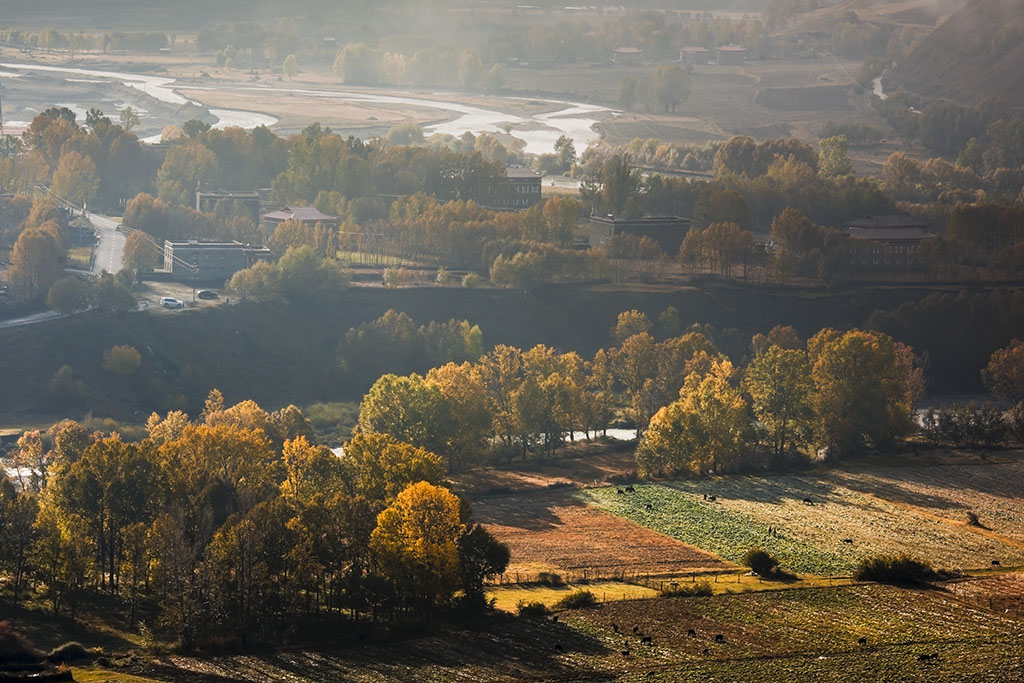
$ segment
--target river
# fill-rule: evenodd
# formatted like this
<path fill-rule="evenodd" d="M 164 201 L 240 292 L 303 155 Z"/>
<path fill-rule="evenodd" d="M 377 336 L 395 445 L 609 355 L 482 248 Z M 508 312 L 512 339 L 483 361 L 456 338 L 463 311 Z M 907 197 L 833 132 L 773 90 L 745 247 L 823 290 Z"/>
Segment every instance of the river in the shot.
<path fill-rule="evenodd" d="M 280 94 L 297 93 L 349 102 L 415 106 L 447 112 L 449 120 L 424 127 L 427 134 L 440 133 L 458 137 L 465 133 L 505 133 L 525 141 L 525 151 L 532 154 L 551 153 L 556 140 L 563 135 L 570 136 L 579 152 L 600 137 L 594 126 L 602 117 L 617 114 L 607 107 L 559 100 L 531 99 L 551 106 L 553 110 L 543 113 L 523 116 L 448 100 L 445 93 L 409 94 L 391 91 L 383 92 L 343 89 L 289 89 Z M 83 82 L 83 77 L 104 82 L 117 82 L 166 103 L 179 106 L 191 103 L 206 107 L 202 102 L 189 100 L 178 93 L 174 87 L 180 87 L 175 78 L 113 71 L 18 63 L 0 63 L 0 67 L 7 69 L 62 73 L 79 78 L 68 78 L 68 82 Z M 248 129 L 263 125 L 272 126 L 278 122 L 277 118 L 261 112 L 209 108 L 210 113 L 218 118 L 215 128 L 239 126 Z M 188 85 L 188 90 L 226 90 L 268 93 L 279 89 L 272 86 L 227 84 L 214 86 Z M 515 101 L 517 107 L 526 98 L 492 96 L 493 100 Z M 143 142 L 159 142 L 160 135 L 143 138 Z M 17 73 L 0 75 L 18 77 Z"/>

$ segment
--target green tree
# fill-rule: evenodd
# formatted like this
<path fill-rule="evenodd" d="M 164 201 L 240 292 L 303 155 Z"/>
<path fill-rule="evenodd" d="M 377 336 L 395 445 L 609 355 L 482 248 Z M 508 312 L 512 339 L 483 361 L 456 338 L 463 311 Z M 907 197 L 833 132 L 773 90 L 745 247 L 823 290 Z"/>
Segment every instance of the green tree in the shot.
<path fill-rule="evenodd" d="M 415 373 L 407 376 L 385 374 L 376 381 L 364 397 L 360 405 L 358 425 L 362 432 L 387 434 L 401 441 L 427 448 L 434 452 L 443 453 L 450 434 L 454 432 L 454 423 L 457 418 L 448 412 L 448 406 L 436 384 L 425 382 L 422 376 Z"/>
<path fill-rule="evenodd" d="M 344 445 L 341 461 L 349 481 L 352 493 L 357 493 L 373 500 L 391 501 L 404 489 L 417 482 L 441 483 L 444 476 L 444 466 L 440 456 L 382 433 L 359 433 Z"/>
<path fill-rule="evenodd" d="M 665 64 L 657 67 L 654 73 L 651 83 L 651 94 L 658 105 L 664 109 L 665 113 L 674 113 L 678 105 L 687 99 L 691 88 L 691 80 L 686 70 L 676 65 Z"/>
<path fill-rule="evenodd" d="M 505 571 L 510 559 L 510 551 L 507 545 L 499 541 L 483 526 L 476 524 L 459 537 L 458 548 L 461 582 L 461 586 L 466 603 L 479 609 L 485 606 L 484 581 Z"/>
<path fill-rule="evenodd" d="M 624 76 L 620 84 L 617 101 L 619 106 L 626 111 L 630 110 L 635 106 L 637 99 L 637 80 L 631 76 Z"/>
<path fill-rule="evenodd" d="M 298 74 L 299 69 L 296 57 L 294 54 L 289 54 L 284 60 L 282 67 L 283 73 L 291 80 Z"/>
<path fill-rule="evenodd" d="M 845 176 L 853 173 L 853 166 L 848 154 L 849 142 L 845 135 L 837 135 L 819 140 L 819 173 L 824 176 Z"/>
<path fill-rule="evenodd" d="M 122 129 L 126 131 L 130 131 L 140 123 L 140 118 L 138 112 L 130 106 L 126 106 L 125 108 L 119 111 L 119 121 Z"/>
<path fill-rule="evenodd" d="M 379 51 L 361 43 L 348 44 L 339 50 L 334 63 L 334 71 L 345 84 L 371 84 L 378 81 L 378 68 L 380 57 Z"/>
<path fill-rule="evenodd" d="M 752 360 L 746 371 L 742 388 L 750 395 L 754 416 L 766 429 L 773 454 L 780 462 L 792 448 L 806 444 L 812 427 L 811 374 L 806 352 L 798 349 L 784 349 L 777 346 L 772 346 Z"/>

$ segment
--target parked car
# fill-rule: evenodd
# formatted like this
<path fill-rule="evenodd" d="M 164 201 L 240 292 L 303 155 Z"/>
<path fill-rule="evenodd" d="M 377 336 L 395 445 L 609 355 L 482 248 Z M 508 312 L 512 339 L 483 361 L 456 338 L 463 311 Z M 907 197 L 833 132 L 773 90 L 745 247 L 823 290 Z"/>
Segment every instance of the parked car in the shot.
<path fill-rule="evenodd" d="M 165 308 L 172 309 L 183 308 L 185 303 L 180 300 L 172 297 L 161 297 L 161 305 Z"/>
<path fill-rule="evenodd" d="M 201 290 L 196 294 L 197 298 L 205 300 L 212 300 L 219 299 L 219 296 L 217 292 L 210 290 Z"/>

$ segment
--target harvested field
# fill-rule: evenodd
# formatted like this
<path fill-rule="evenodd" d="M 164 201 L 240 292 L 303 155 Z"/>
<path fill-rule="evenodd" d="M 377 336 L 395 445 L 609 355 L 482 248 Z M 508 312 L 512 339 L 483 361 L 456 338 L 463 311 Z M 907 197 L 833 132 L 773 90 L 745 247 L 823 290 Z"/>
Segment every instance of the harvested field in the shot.
<path fill-rule="evenodd" d="M 969 603 L 1000 613 L 1013 615 L 1019 619 L 1024 617 L 1024 574 L 1018 573 L 1009 573 L 998 575 L 971 579 L 951 583 L 949 587 L 957 597 Z"/>
<path fill-rule="evenodd" d="M 325 680 L 370 681 L 442 680 L 489 681 L 535 680 L 788 681 L 1010 681 L 1024 677 L 1024 626 L 1016 619 L 969 605 L 941 589 L 911 590 L 875 585 L 860 585 L 700 598 L 665 598 L 605 603 L 591 608 L 558 612 L 558 621 L 545 617 L 529 619 L 497 617 L 464 627 L 408 636 L 399 643 L 362 643 L 329 651 L 289 650 L 271 654 L 205 657 L 167 656 L 131 671 L 156 680 L 214 681 Z M 647 646 L 631 631 L 634 625 L 653 642 Z M 925 664 L 917 660 L 921 654 L 939 655 Z M 725 642 L 715 643 L 714 634 L 722 634 Z M 697 630 L 696 638 L 687 635 L 688 627 Z"/>
<path fill-rule="evenodd" d="M 901 468 L 889 468 L 868 478 L 862 473 L 828 472 L 813 476 L 732 477 L 699 482 L 685 481 L 637 487 L 637 495 L 622 497 L 609 488 L 587 490 L 587 498 L 608 511 L 738 563 L 748 548 L 761 546 L 780 559 L 783 567 L 792 571 L 829 575 L 848 574 L 864 556 L 909 552 L 943 569 L 968 569 L 988 567 L 992 559 L 999 559 L 1004 566 L 1024 566 L 1024 544 L 1017 543 L 1006 529 L 998 533 L 940 516 L 923 507 L 902 502 L 899 488 L 891 485 L 894 480 L 916 480 Z M 1000 509 L 1009 518 L 1024 503 L 1000 499 L 1004 506 L 974 509 L 984 519 L 992 519 Z M 951 468 L 939 468 L 934 481 L 947 481 L 950 490 L 959 484 Z M 1014 528 L 1013 534 L 1023 533 L 1020 524 L 1006 523 Z M 715 495 L 717 502 L 703 501 L 703 494 Z M 999 473 L 986 473 L 985 480 L 999 479 Z M 860 484 L 862 480 L 875 483 L 873 487 Z M 879 484 L 888 481 L 888 489 Z"/>
<path fill-rule="evenodd" d="M 640 572 L 653 575 L 672 575 L 703 570 L 720 570 L 728 568 L 721 560 L 675 539 L 586 504 L 577 498 L 574 490 L 562 490 L 488 497 L 473 501 L 475 519 L 486 526 L 501 541 L 508 544 L 513 555 L 507 577 L 518 571 L 528 573 L 546 570 L 569 570 L 577 574 L 587 570 L 603 577 L 625 572 Z"/>

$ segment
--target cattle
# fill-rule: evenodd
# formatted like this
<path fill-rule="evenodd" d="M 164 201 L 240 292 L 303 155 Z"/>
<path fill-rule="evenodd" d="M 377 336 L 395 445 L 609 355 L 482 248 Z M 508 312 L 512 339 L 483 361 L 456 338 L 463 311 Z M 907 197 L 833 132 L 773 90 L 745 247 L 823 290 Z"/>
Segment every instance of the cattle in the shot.
<path fill-rule="evenodd" d="M 559 619 L 558 615 L 553 615 L 551 619 L 551 621 L 557 623 Z"/>
<path fill-rule="evenodd" d="M 922 654 L 917 657 L 917 661 L 922 663 L 926 663 L 937 660 L 939 656 L 936 652 L 931 654 Z"/>
<path fill-rule="evenodd" d="M 842 539 L 842 542 L 846 544 L 852 544 L 854 543 L 853 539 L 849 538 L 846 538 Z"/>
<path fill-rule="evenodd" d="M 641 644 L 644 644 L 653 645 L 653 640 L 651 636 L 643 636 L 641 639 Z"/>
<path fill-rule="evenodd" d="M 703 648 L 701 652 L 702 655 L 708 655 L 710 652 L 708 648 Z"/>
<path fill-rule="evenodd" d="M 616 491 L 618 495 L 623 495 L 624 493 L 624 492 L 621 488 L 617 488 Z"/>
<path fill-rule="evenodd" d="M 1000 561 L 998 560 L 992 560 L 991 562 L 992 566 L 997 567 L 1001 566 Z"/>
<path fill-rule="evenodd" d="M 725 639 L 723 634 L 716 634 L 714 637 L 715 642 L 718 643 L 724 643 Z"/>
<path fill-rule="evenodd" d="M 635 492 L 635 488 L 632 486 L 626 486 L 624 490 L 628 493 L 632 493 Z"/>
<path fill-rule="evenodd" d="M 807 497 L 803 498 L 803 504 L 813 505 L 814 503 L 812 499 Z"/>
<path fill-rule="evenodd" d="M 651 511 L 654 509 L 652 504 L 649 503 L 645 505 L 646 510 Z"/>
<path fill-rule="evenodd" d="M 706 500 L 708 499 L 708 497 L 706 493 L 704 494 L 703 495 L 703 499 Z"/>
<path fill-rule="evenodd" d="M 556 651 L 561 652 L 563 651 L 563 647 L 560 643 L 556 643 L 555 645 L 555 649 Z"/>
<path fill-rule="evenodd" d="M 709 495 L 707 499 L 707 500 L 711 502 L 715 502 L 717 499 L 715 495 Z"/>
<path fill-rule="evenodd" d="M 697 633 L 694 628 L 693 630 L 692 628 L 687 631 L 688 636 L 693 637 L 697 637 Z"/>
<path fill-rule="evenodd" d="M 867 641 L 866 637 L 862 637 L 858 639 L 858 644 L 862 646 L 866 646 L 867 645 Z"/>
<path fill-rule="evenodd" d="M 640 629 L 638 625 L 634 625 L 633 629 L 632 627 L 632 631 L 634 634 L 638 634 L 640 631 Z"/>
<path fill-rule="evenodd" d="M 630 650 L 628 649 L 624 649 L 621 651 L 621 655 L 624 657 L 628 657 L 630 654 Z"/>
<path fill-rule="evenodd" d="M 613 621 L 610 625 L 612 629 L 615 633 L 619 633 L 619 627 L 616 622 L 615 624 Z"/>

